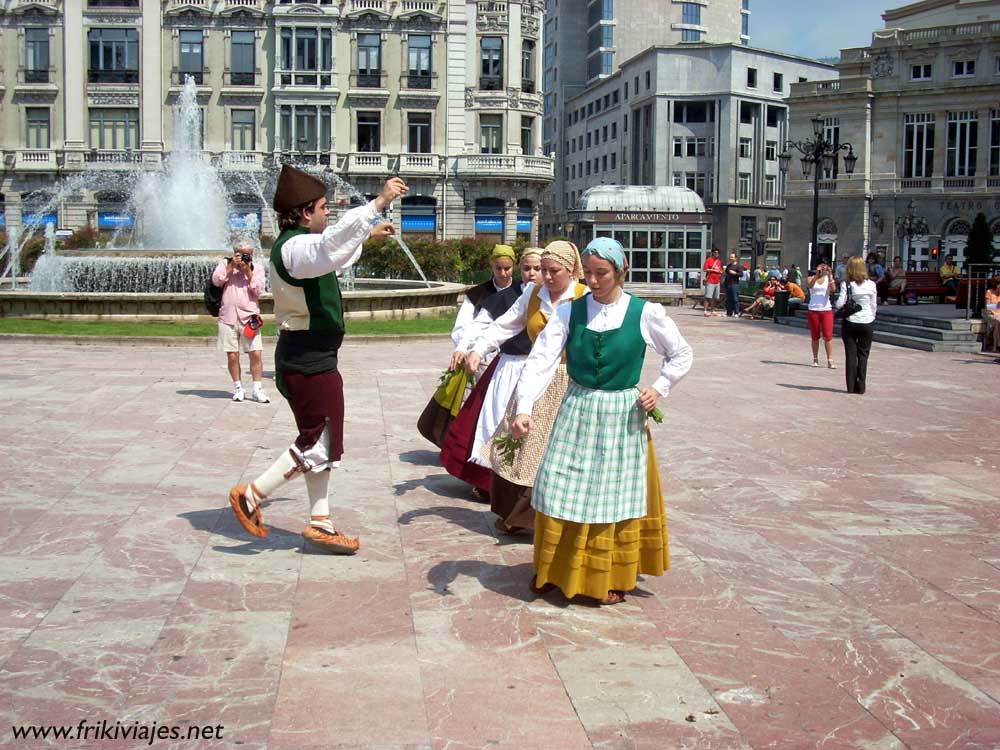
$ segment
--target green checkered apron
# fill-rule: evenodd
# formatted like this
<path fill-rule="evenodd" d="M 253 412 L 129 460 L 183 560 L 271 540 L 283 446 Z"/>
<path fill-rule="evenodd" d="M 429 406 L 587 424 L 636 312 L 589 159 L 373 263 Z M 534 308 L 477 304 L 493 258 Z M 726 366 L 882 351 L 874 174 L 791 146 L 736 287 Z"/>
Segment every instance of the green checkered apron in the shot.
<path fill-rule="evenodd" d="M 623 324 L 617 329 L 597 333 L 586 328 L 586 298 L 573 302 L 567 347 L 567 366 L 571 381 L 553 427 L 551 440 L 541 461 L 531 504 L 537 511 L 551 517 L 578 523 L 609 523 L 646 516 L 647 510 L 647 463 L 646 414 L 638 402 L 638 385 L 646 345 L 639 326 L 644 300 L 632 297 Z"/>

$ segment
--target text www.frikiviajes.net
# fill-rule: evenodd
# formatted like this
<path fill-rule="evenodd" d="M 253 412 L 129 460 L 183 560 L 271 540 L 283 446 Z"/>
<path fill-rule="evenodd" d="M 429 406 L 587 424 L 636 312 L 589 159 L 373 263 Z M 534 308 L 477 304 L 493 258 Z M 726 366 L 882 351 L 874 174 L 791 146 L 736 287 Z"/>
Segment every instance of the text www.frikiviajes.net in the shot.
<path fill-rule="evenodd" d="M 11 726 L 15 740 L 38 739 L 90 740 L 118 740 L 145 741 L 149 746 L 158 740 L 192 740 L 223 739 L 224 725 L 179 726 L 161 725 L 156 722 L 150 724 L 111 722 L 104 720 L 98 723 L 82 720 L 76 725 L 63 726 L 29 725 Z"/>

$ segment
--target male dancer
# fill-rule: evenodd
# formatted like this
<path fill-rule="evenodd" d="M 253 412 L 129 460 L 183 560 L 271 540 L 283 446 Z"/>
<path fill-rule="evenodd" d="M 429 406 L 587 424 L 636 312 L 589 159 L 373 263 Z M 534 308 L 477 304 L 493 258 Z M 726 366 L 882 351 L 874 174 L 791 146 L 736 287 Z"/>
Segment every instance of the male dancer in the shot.
<path fill-rule="evenodd" d="M 343 304 L 336 275 L 359 260 L 364 240 L 395 234 L 394 227 L 385 221 L 372 228 L 382 211 L 409 190 L 400 178 L 390 178 L 374 201 L 348 211 L 334 226 L 328 226 L 327 188 L 320 180 L 285 164 L 279 176 L 273 205 L 281 231 L 273 246 L 270 257 L 274 311 L 279 337 L 275 352 L 276 387 L 289 402 L 299 431 L 296 441 L 267 470 L 248 485 L 235 485 L 230 492 L 230 504 L 242 527 L 255 536 L 264 537 L 269 533 L 262 520 L 260 502 L 297 474 L 304 474 L 311 508 L 310 523 L 302 534 L 308 543 L 335 554 L 354 554 L 360 546 L 359 540 L 339 533 L 330 521 L 328 495 L 330 469 L 338 466 L 343 452 L 344 399 L 342 378 L 337 368 L 337 355 L 344 336 Z"/>

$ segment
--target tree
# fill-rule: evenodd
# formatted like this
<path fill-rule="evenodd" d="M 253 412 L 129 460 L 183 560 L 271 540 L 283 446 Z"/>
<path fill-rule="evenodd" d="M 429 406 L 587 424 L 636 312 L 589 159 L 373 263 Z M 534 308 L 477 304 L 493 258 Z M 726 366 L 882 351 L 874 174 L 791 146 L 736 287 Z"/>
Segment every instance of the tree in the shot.
<path fill-rule="evenodd" d="M 966 262 L 975 264 L 984 263 L 992 263 L 995 252 L 992 242 L 993 238 L 985 215 L 981 212 L 976 215 L 969 234 L 965 254 Z"/>

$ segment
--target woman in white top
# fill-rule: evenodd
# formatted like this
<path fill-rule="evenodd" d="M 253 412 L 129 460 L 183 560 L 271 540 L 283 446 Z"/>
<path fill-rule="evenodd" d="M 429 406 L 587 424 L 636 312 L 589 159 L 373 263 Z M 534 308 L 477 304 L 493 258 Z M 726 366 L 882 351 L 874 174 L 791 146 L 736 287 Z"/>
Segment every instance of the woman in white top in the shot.
<path fill-rule="evenodd" d="M 836 285 L 829 264 L 823 259 L 817 268 L 815 275 L 809 276 L 807 283 L 810 296 L 808 306 L 807 319 L 811 336 L 812 353 L 813 357 L 812 366 L 818 368 L 818 360 L 819 340 L 822 335 L 824 342 L 828 365 L 829 369 L 835 369 L 832 352 L 832 343 L 834 323 L 831 300 L 836 291 Z"/>
<path fill-rule="evenodd" d="M 842 325 L 842 337 L 845 348 L 845 367 L 847 392 L 860 395 L 865 393 L 868 360 L 872 341 L 877 305 L 877 295 L 876 284 L 868 276 L 864 260 L 859 256 L 852 256 L 847 263 L 847 281 L 843 286 L 836 304 L 838 310 L 846 304 L 849 297 L 860 305 L 860 310 L 846 318 Z"/>

